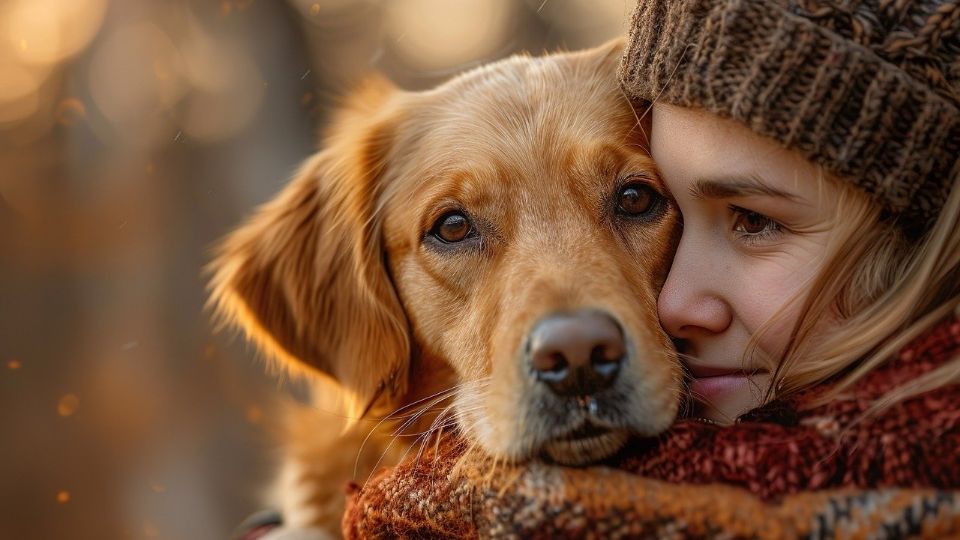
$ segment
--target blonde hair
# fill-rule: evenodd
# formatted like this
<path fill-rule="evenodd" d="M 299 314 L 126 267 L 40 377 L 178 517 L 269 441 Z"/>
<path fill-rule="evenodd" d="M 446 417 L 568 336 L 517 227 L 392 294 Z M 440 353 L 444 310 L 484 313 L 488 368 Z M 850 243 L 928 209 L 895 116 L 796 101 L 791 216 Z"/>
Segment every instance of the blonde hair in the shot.
<path fill-rule="evenodd" d="M 891 358 L 904 346 L 939 320 L 960 308 L 960 174 L 955 174 L 952 189 L 935 223 L 920 239 L 907 238 L 895 221 L 884 216 L 882 206 L 845 181 L 832 178 L 825 180 L 839 187 L 840 195 L 834 233 L 822 271 L 794 302 L 800 302 L 800 313 L 785 347 L 780 353 L 764 401 L 796 392 L 838 375 L 838 382 L 813 405 L 834 399 L 871 371 Z M 960 357 L 913 380 L 905 382 L 875 402 L 867 414 L 877 413 L 906 398 L 960 381 Z M 747 353 L 756 353 L 759 335 L 788 309 L 788 304 L 755 335 Z M 820 324 L 827 319 L 833 324 Z"/>

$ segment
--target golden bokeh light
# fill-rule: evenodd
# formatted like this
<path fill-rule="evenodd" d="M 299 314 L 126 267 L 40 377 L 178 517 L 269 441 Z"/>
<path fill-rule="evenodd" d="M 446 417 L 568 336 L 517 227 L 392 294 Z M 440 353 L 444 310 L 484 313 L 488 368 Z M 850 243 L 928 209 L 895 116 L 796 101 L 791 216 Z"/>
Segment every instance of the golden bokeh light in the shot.
<path fill-rule="evenodd" d="M 300 12 L 304 16 L 313 20 L 309 21 L 314 24 L 318 23 L 322 24 L 331 22 L 331 20 L 336 20 L 338 15 L 348 11 L 358 10 L 362 12 L 365 8 L 377 6 L 377 0 L 289 0 Z"/>
<path fill-rule="evenodd" d="M 40 108 L 41 101 L 39 92 L 34 91 L 20 98 L 10 101 L 0 101 L 0 127 L 4 124 L 12 124 L 28 118 L 36 114 Z M 0 74 L 1 79 L 3 74 Z"/>
<path fill-rule="evenodd" d="M 77 412 L 80 403 L 78 397 L 74 394 L 70 393 L 62 396 L 57 405 L 57 411 L 60 416 L 65 417 L 73 416 Z"/>
<path fill-rule="evenodd" d="M 173 76 L 161 78 L 156 74 L 177 73 L 181 72 L 181 56 L 171 38 L 153 23 L 136 23 L 123 26 L 110 33 L 97 45 L 90 63 L 89 76 L 90 94 L 98 110 L 121 131 L 134 133 L 133 126 L 145 131 L 148 118 L 174 106 L 186 91 L 180 77 Z"/>
<path fill-rule="evenodd" d="M 16 370 L 21 369 L 22 365 L 20 361 L 16 359 L 11 359 L 7 361 L 7 368 L 10 370 Z"/>
<path fill-rule="evenodd" d="M 59 490 L 56 495 L 56 501 L 61 504 L 65 504 L 71 500 L 71 493 L 66 490 Z"/>
<path fill-rule="evenodd" d="M 256 425 L 260 423 L 263 419 L 264 414 L 262 410 L 259 406 L 251 404 L 246 408 L 245 413 L 245 417 L 248 423 Z"/>
<path fill-rule="evenodd" d="M 118 133 L 124 134 L 127 142 L 141 140 L 148 143 L 151 139 L 150 127 L 173 128 L 178 142 L 185 136 L 203 142 L 221 140 L 239 132 L 249 124 L 259 110 L 264 91 L 261 83 L 263 76 L 255 63 L 242 47 L 223 39 L 217 39 L 189 14 L 186 26 L 174 35 L 151 23 L 129 24 L 111 33 L 96 47 L 91 62 L 89 81 L 93 103 Z"/>
<path fill-rule="evenodd" d="M 60 101 L 56 110 L 56 117 L 59 124 L 69 126 L 83 119 L 86 115 L 86 107 L 79 99 L 73 98 L 67 98 Z"/>
<path fill-rule="evenodd" d="M 450 69 L 469 62 L 487 58 L 503 45 L 509 26 L 515 3 L 508 0 L 392 0 L 384 3 L 384 27 L 391 41 L 390 45 L 407 63 L 416 68 L 426 70 Z"/>
<path fill-rule="evenodd" d="M 0 88 L 0 103 L 9 102 L 25 98 L 35 94 L 48 75 L 49 70 L 45 68 L 25 65 L 9 54 L 9 49 L 5 50 L 0 47 Z"/>
<path fill-rule="evenodd" d="M 626 33 L 630 14 L 636 3 L 636 0 L 566 0 L 562 2 L 539 0 L 526 0 L 528 6 L 536 10 L 539 16 L 563 33 L 577 37 L 567 44 L 572 47 L 591 46 Z"/>
<path fill-rule="evenodd" d="M 13 0 L 0 10 L 0 37 L 15 48 L 21 61 L 27 64 L 38 64 L 45 65 L 59 62 L 81 51 L 97 33 L 103 21 L 107 6 L 107 0 Z"/>
<path fill-rule="evenodd" d="M 194 20 L 186 37 L 179 46 L 183 61 L 183 77 L 189 89 L 184 100 L 183 113 L 180 124 L 186 134 L 199 141 L 213 141 L 226 138 L 239 132 L 247 126 L 259 109 L 264 90 L 260 83 L 263 77 L 254 61 L 239 47 L 233 46 L 227 41 L 214 39 Z"/>
<path fill-rule="evenodd" d="M 143 525 L 143 531 L 144 537 L 149 538 L 157 538 L 161 535 L 157 525 L 151 521 L 145 521 Z"/>

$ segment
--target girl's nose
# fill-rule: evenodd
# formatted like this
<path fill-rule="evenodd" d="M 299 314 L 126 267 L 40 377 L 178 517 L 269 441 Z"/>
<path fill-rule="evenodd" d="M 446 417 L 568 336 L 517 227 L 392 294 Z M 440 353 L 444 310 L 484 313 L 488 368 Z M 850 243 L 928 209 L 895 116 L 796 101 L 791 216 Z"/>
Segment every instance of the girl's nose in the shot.
<path fill-rule="evenodd" d="M 699 336 L 723 333 L 728 328 L 732 320 L 732 310 L 717 287 L 718 270 L 702 257 L 696 255 L 695 251 L 705 252 L 693 249 L 681 240 L 672 266 L 658 299 L 658 312 L 661 323 L 669 335 L 676 338 L 689 339 Z"/>

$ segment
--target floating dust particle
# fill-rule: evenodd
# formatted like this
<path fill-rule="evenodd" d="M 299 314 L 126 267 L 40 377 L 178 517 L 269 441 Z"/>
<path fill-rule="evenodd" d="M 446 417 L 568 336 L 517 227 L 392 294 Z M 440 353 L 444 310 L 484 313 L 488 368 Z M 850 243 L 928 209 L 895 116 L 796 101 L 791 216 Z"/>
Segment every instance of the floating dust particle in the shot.
<path fill-rule="evenodd" d="M 151 486 L 151 490 L 156 493 L 164 493 L 168 490 L 167 489 L 166 485 L 159 483 L 152 483 Z"/>
<path fill-rule="evenodd" d="M 249 405 L 246 409 L 245 413 L 245 417 L 248 422 L 255 425 L 260 423 L 263 417 L 263 413 L 261 409 L 256 405 Z"/>
<path fill-rule="evenodd" d="M 309 91 L 304 93 L 301 99 L 301 105 L 305 107 L 306 106 L 312 103 L 314 99 L 314 93 Z"/>
<path fill-rule="evenodd" d="M 19 48 L 21 52 L 23 52 L 27 51 L 28 47 L 27 41 L 24 39 L 20 39 L 19 44 Z"/>
<path fill-rule="evenodd" d="M 79 99 L 73 98 L 66 98 L 59 103 L 56 110 L 56 119 L 61 125 L 68 126 L 72 125 L 86 117 L 86 109 L 84 105 Z"/>
<path fill-rule="evenodd" d="M 216 351 L 215 347 L 211 344 L 207 344 L 203 350 L 203 357 L 208 360 L 214 357 Z"/>
<path fill-rule="evenodd" d="M 149 175 L 153 175 L 156 171 L 156 167 L 154 163 L 155 162 L 148 162 L 145 169 L 147 174 Z"/>
<path fill-rule="evenodd" d="M 319 3 L 315 3 L 311 6 L 310 11 L 311 15 L 315 16 L 319 14 L 320 12 L 321 7 L 320 7 Z"/>
<path fill-rule="evenodd" d="M 11 359 L 9 360 L 8 360 L 6 365 L 9 370 L 16 370 L 21 369 L 22 365 L 20 361 L 16 359 Z"/>
<path fill-rule="evenodd" d="M 57 492 L 56 497 L 57 502 L 61 504 L 65 504 L 71 500 L 71 495 L 69 491 L 65 490 L 61 490 Z"/>
<path fill-rule="evenodd" d="M 70 393 L 63 396 L 58 402 L 57 411 L 60 416 L 67 417 L 74 415 L 79 407 L 79 398 L 74 394 Z"/>

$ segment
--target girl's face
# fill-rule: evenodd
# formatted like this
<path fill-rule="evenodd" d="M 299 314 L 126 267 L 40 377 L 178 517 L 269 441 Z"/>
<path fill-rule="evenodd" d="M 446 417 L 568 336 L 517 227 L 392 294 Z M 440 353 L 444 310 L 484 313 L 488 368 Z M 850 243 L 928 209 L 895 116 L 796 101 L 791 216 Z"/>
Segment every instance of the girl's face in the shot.
<path fill-rule="evenodd" d="M 841 189 L 831 181 L 818 181 L 818 167 L 732 121 L 699 111 L 666 105 L 656 105 L 652 117 L 652 154 L 683 215 L 683 231 L 676 255 L 658 302 L 659 317 L 665 329 L 677 342 L 691 377 L 690 392 L 703 405 L 697 416 L 727 424 L 759 404 L 770 383 L 772 369 L 785 346 L 798 316 L 799 302 L 788 302 L 803 291 L 822 268 Z M 754 336 L 758 337 L 756 354 L 746 355 L 748 344 Z"/>

